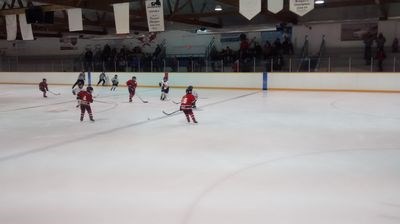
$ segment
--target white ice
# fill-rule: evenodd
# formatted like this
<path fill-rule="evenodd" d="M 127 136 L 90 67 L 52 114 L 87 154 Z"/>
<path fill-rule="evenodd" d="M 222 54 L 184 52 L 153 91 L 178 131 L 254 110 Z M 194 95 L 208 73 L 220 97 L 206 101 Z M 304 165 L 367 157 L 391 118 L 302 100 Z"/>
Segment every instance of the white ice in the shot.
<path fill-rule="evenodd" d="M 112 93 L 106 88 L 95 88 L 96 101 L 92 106 L 96 121 L 91 124 L 86 115 L 84 123 L 79 121 L 79 113 L 69 86 L 49 86 L 52 91 L 62 93 L 58 96 L 50 94 L 47 99 L 42 98 L 36 86 L 22 85 L 0 85 L 0 224 L 239 224 L 396 224 L 400 223 L 400 94 L 386 93 L 300 92 L 277 91 L 199 90 L 198 110 L 194 111 L 199 124 L 188 124 L 183 114 L 165 116 L 161 110 L 174 111 L 179 107 L 171 101 L 161 102 L 159 89 L 139 88 L 137 92 L 148 104 L 135 97 L 133 103 L 128 103 L 127 89 L 121 87 Z M 172 89 L 170 98 L 178 102 L 184 89 Z"/>

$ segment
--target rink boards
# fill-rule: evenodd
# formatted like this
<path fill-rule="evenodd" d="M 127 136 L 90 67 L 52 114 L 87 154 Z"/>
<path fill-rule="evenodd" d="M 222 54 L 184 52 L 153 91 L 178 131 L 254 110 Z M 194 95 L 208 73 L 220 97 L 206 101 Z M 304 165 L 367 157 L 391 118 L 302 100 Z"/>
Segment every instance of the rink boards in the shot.
<path fill-rule="evenodd" d="M 280 90 L 307 90 L 330 91 L 373 91 L 400 92 L 400 73 L 168 73 L 169 82 L 172 87 L 185 87 L 191 84 L 197 88 L 231 89 Z M 0 75 L 0 83 L 5 84 L 38 84 L 45 77 L 50 85 L 70 85 L 75 82 L 79 73 L 77 72 L 22 72 L 2 72 Z M 120 85 L 123 86 L 132 76 L 136 76 L 139 86 L 148 87 L 158 87 L 158 83 L 163 79 L 165 73 L 129 73 L 121 72 L 119 73 L 106 73 L 110 80 L 116 74 L 118 75 Z M 100 73 L 92 71 L 91 76 L 92 84 L 97 84 L 98 78 Z"/>

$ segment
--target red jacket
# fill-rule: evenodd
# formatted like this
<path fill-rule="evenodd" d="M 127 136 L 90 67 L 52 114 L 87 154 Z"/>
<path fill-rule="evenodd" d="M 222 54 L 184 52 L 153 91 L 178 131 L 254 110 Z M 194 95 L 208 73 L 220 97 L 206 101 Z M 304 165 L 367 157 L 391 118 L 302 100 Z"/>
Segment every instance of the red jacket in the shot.
<path fill-rule="evenodd" d="M 196 100 L 194 95 L 190 93 L 186 94 L 186 95 L 182 97 L 181 104 L 180 108 L 183 110 L 188 110 L 192 108 L 192 105 Z"/>
<path fill-rule="evenodd" d="M 93 102 L 92 94 L 87 91 L 80 91 L 78 94 L 78 95 L 77 99 L 82 101 L 80 102 L 83 104 L 84 104 L 88 105 Z"/>
<path fill-rule="evenodd" d="M 132 80 L 128 80 L 126 83 L 126 86 L 127 84 L 128 88 L 133 88 L 134 90 L 137 86 L 137 82 Z"/>
<path fill-rule="evenodd" d="M 48 87 L 47 83 L 44 82 L 40 82 L 39 85 L 39 89 L 42 91 L 47 90 L 48 92 Z"/>

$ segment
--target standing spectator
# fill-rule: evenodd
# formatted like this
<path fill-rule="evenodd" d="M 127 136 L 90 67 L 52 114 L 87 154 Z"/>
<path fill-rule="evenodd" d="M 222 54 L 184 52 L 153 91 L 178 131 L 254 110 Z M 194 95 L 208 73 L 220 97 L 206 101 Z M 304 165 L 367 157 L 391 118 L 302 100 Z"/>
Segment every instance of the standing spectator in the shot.
<path fill-rule="evenodd" d="M 283 54 L 290 55 L 294 54 L 294 50 L 293 45 L 290 40 L 288 36 L 285 36 L 285 37 L 284 41 L 282 45 L 283 49 Z"/>
<path fill-rule="evenodd" d="M 232 61 L 233 53 L 229 46 L 227 46 L 226 49 L 226 61 L 229 63 L 233 62 Z"/>
<path fill-rule="evenodd" d="M 132 99 L 135 94 L 135 91 L 137 86 L 136 77 L 134 76 L 133 75 L 132 79 L 127 81 L 126 84 L 128 88 L 129 94 L 129 102 L 132 102 Z"/>
<path fill-rule="evenodd" d="M 73 84 L 72 88 L 73 90 L 75 86 L 80 83 L 83 85 L 84 85 L 85 79 L 85 71 L 82 71 L 78 76 L 77 81 Z"/>
<path fill-rule="evenodd" d="M 270 42 L 268 41 L 267 40 L 264 46 L 263 52 L 264 56 L 264 59 L 267 59 L 271 57 L 272 51 L 272 46 Z"/>
<path fill-rule="evenodd" d="M 392 51 L 393 53 L 397 53 L 398 51 L 399 45 L 398 38 L 394 38 L 392 45 Z"/>
<path fill-rule="evenodd" d="M 39 83 L 39 90 L 43 92 L 43 97 L 46 98 L 47 98 L 46 93 L 46 91 L 50 91 L 48 89 L 47 81 L 44 77 L 42 81 L 42 82 Z"/>
<path fill-rule="evenodd" d="M 274 52 L 275 50 L 274 54 L 276 55 L 279 55 L 281 52 L 282 48 L 282 44 L 280 40 L 280 38 L 276 38 L 276 39 L 273 44 Z"/>
<path fill-rule="evenodd" d="M 378 51 L 381 49 L 384 50 L 384 45 L 386 41 L 386 40 L 382 33 L 379 33 L 379 34 L 376 40 Z"/>
<path fill-rule="evenodd" d="M 380 72 L 384 71 L 383 70 L 383 62 L 386 57 L 384 50 L 381 47 L 377 52 L 375 58 L 378 62 L 378 67 Z"/>
<path fill-rule="evenodd" d="M 85 70 L 90 71 L 92 71 L 93 54 L 93 52 L 91 51 L 92 50 L 88 48 L 86 51 L 85 56 Z"/>
<path fill-rule="evenodd" d="M 99 76 L 99 80 L 97 84 L 97 87 L 102 81 L 102 86 L 104 86 L 106 81 L 106 76 L 104 70 Z"/>
<path fill-rule="evenodd" d="M 172 59 L 171 64 L 171 68 L 172 72 L 177 72 L 178 70 L 178 60 L 176 56 L 175 55 Z"/>
<path fill-rule="evenodd" d="M 368 33 L 364 37 L 364 58 L 366 62 L 366 65 L 370 65 L 371 63 L 372 51 L 372 47 L 374 39 L 374 36 Z"/>
<path fill-rule="evenodd" d="M 240 59 L 244 59 L 247 58 L 249 47 L 250 49 L 250 44 L 247 38 L 246 34 L 242 34 L 244 33 L 240 34 Z"/>

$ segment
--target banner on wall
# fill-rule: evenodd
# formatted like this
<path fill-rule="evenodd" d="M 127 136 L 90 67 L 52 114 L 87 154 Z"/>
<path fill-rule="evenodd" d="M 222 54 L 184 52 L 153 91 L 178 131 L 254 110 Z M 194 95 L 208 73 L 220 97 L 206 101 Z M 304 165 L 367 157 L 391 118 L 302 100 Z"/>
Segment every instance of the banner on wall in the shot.
<path fill-rule="evenodd" d="M 303 16 L 314 9 L 314 0 L 290 0 L 289 9 L 291 11 L 300 16 Z"/>
<path fill-rule="evenodd" d="M 241 14 L 249 20 L 250 20 L 259 13 L 261 12 L 261 0 L 239 0 L 239 10 L 240 14 Z"/>
<path fill-rule="evenodd" d="M 82 9 L 80 8 L 74 8 L 72 9 L 67 9 L 68 20 L 69 26 L 69 31 L 79 31 L 83 30 L 83 24 L 82 13 Z"/>
<path fill-rule="evenodd" d="M 272 12 L 273 13 L 277 13 L 283 9 L 284 5 L 284 1 L 282 0 L 268 0 L 268 11 Z"/>
<path fill-rule="evenodd" d="M 24 14 L 19 14 L 19 19 L 20 29 L 23 41 L 24 40 L 34 40 L 32 29 L 32 28 L 31 24 L 28 24 L 26 20 L 26 15 Z"/>
<path fill-rule="evenodd" d="M 220 35 L 220 41 L 221 43 L 234 42 L 240 42 L 240 34 L 242 33 L 225 33 L 224 35 L 224 33 Z"/>
<path fill-rule="evenodd" d="M 60 38 L 60 50 L 78 50 L 77 44 L 78 42 L 78 37 L 76 36 L 62 36 L 64 37 Z"/>
<path fill-rule="evenodd" d="M 341 27 L 341 41 L 352 41 L 363 40 L 367 38 L 372 38 L 372 39 L 376 37 L 378 33 L 378 23 L 376 22 L 371 22 L 369 23 L 362 23 L 346 24 L 342 24 Z"/>
<path fill-rule="evenodd" d="M 17 19 L 16 15 L 7 15 L 5 16 L 6 20 L 6 26 L 7 36 L 7 40 L 16 40 L 17 32 Z"/>
<path fill-rule="evenodd" d="M 116 29 L 116 33 L 119 34 L 126 34 L 130 32 L 130 26 L 129 7 L 129 2 L 125 2 L 127 3 L 121 3 L 113 4 L 114 14 L 115 23 Z"/>
<path fill-rule="evenodd" d="M 149 32 L 157 32 L 164 31 L 165 29 L 164 21 L 163 6 L 163 1 L 161 0 L 146 0 L 146 11 L 148 26 L 149 28 Z"/>

